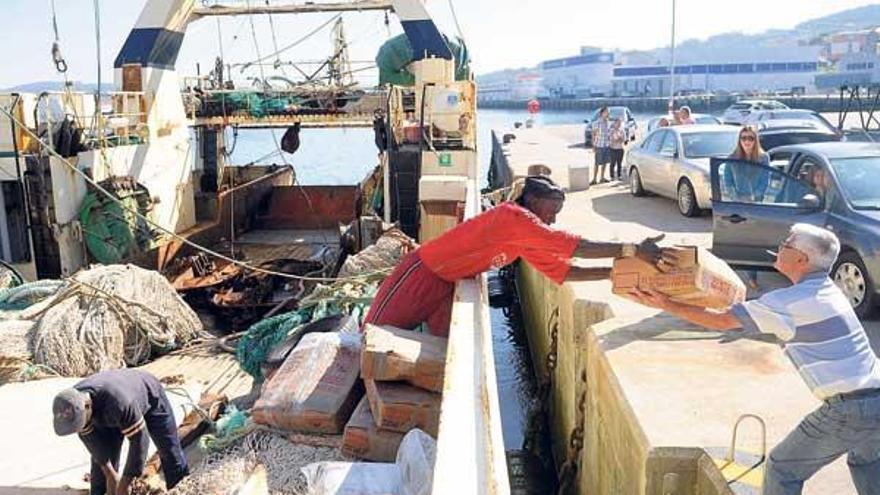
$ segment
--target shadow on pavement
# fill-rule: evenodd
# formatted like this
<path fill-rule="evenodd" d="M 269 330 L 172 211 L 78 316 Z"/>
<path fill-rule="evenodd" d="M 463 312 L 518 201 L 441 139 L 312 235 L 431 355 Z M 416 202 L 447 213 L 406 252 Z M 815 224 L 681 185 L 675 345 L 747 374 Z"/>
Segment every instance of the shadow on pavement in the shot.
<path fill-rule="evenodd" d="M 613 193 L 592 198 L 592 208 L 594 212 L 612 222 L 626 222 L 638 224 L 660 231 L 699 233 L 705 233 L 711 230 L 711 218 L 707 216 L 695 218 L 686 218 L 679 213 L 673 201 L 668 199 L 657 197 L 646 197 L 638 198 L 631 195 L 628 190 L 622 187 L 614 186 L 618 190 Z"/>

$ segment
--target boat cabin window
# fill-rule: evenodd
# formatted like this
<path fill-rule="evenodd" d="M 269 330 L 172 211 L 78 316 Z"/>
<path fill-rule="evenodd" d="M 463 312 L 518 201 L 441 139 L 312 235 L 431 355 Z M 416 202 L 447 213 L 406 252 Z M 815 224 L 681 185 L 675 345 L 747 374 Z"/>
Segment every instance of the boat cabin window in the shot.
<path fill-rule="evenodd" d="M 17 181 L 0 181 L 0 259 L 10 263 L 17 263 L 30 261 L 30 254 L 25 203 L 21 183 Z"/>

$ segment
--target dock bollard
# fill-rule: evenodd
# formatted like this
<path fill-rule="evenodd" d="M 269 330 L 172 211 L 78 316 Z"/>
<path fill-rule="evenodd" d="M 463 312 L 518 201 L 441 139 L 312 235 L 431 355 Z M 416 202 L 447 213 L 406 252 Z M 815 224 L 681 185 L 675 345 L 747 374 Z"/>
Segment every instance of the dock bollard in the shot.
<path fill-rule="evenodd" d="M 569 190 L 573 192 L 587 190 L 590 184 L 590 174 L 591 168 L 588 164 L 584 163 L 585 164 L 569 165 L 568 169 L 569 177 Z"/>

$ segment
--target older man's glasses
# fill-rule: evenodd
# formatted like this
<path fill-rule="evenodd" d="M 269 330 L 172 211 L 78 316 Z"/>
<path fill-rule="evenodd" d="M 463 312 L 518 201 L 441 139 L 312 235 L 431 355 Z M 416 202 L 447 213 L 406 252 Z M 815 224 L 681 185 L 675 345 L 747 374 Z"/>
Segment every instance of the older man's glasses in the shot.
<path fill-rule="evenodd" d="M 776 257 L 785 249 L 790 249 L 798 252 L 802 254 L 806 254 L 788 241 L 782 241 L 779 245 L 776 251 L 766 250 L 767 253 L 775 257 Z"/>

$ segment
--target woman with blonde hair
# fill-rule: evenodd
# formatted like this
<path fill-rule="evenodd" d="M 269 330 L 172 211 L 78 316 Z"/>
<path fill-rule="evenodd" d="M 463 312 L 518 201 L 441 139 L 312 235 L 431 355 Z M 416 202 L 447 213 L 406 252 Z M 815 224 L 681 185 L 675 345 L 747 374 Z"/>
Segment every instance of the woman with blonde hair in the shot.
<path fill-rule="evenodd" d="M 756 167 L 736 167 L 726 166 L 724 171 L 725 183 L 729 188 L 729 200 L 750 203 L 762 202 L 766 190 L 769 184 L 769 175 L 766 171 Z M 762 149 L 758 135 L 754 127 L 748 126 L 743 126 L 739 133 L 736 147 L 730 158 L 754 163 L 765 166 L 770 166 L 769 155 Z M 756 291 L 759 287 L 757 270 L 750 270 L 746 272 L 749 286 Z"/>
<path fill-rule="evenodd" d="M 757 132 L 753 126 L 743 126 L 740 130 L 737 141 L 736 147 L 730 158 L 752 162 L 767 166 L 769 166 L 769 155 L 762 149 Z"/>

